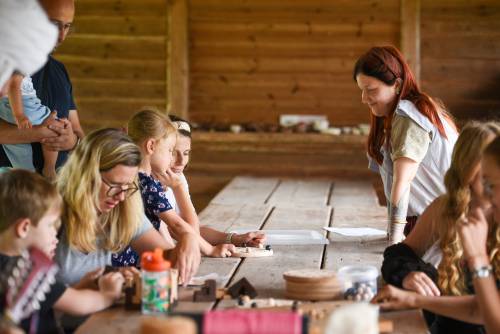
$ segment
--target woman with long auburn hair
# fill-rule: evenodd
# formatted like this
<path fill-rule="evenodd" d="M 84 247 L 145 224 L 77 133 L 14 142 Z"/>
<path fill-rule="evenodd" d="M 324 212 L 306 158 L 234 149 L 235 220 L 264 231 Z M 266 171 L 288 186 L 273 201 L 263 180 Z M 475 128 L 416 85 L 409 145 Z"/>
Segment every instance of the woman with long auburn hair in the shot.
<path fill-rule="evenodd" d="M 457 135 L 457 130 L 454 122 L 441 103 L 420 90 L 408 65 L 401 54 L 394 46 L 372 48 L 358 59 L 354 68 L 353 77 L 362 92 L 362 102 L 370 107 L 371 124 L 367 148 L 371 168 L 381 174 L 388 206 L 389 216 L 388 228 L 390 244 L 400 242 L 413 226 L 417 218 L 436 197 L 444 193 L 443 177 L 450 164 L 451 154 Z"/>

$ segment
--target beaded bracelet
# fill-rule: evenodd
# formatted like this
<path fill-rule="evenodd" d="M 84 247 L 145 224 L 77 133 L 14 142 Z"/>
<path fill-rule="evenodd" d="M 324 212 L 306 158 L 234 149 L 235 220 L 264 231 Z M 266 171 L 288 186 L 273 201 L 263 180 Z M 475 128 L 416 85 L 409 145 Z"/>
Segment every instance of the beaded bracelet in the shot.
<path fill-rule="evenodd" d="M 233 236 L 236 233 L 228 233 L 226 234 L 226 238 L 225 242 L 226 241 L 225 243 L 227 244 L 231 244 L 232 242 L 231 240 Z"/>

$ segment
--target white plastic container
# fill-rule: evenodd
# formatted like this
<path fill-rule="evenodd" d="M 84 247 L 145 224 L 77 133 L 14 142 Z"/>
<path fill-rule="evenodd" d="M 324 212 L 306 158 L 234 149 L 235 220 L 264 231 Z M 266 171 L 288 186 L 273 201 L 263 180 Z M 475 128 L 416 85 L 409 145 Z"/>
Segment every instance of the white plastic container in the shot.
<path fill-rule="evenodd" d="M 345 266 L 339 269 L 338 276 L 342 283 L 344 290 L 344 299 L 356 301 L 369 301 L 377 294 L 377 279 L 379 274 L 377 267 L 366 265 L 352 265 L 348 266 Z"/>

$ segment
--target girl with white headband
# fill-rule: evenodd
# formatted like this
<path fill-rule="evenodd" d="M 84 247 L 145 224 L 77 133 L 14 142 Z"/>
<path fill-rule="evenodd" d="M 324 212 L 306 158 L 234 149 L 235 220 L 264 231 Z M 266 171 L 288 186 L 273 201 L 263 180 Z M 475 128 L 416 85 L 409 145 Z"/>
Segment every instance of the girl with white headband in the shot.
<path fill-rule="evenodd" d="M 174 115 L 170 115 L 170 120 L 177 126 L 179 135 L 178 136 L 174 150 L 174 158 L 172 161 L 171 170 L 179 176 L 189 195 L 189 188 L 187 180 L 183 173 L 186 167 L 189 162 L 191 150 L 191 127 L 188 122 Z M 251 246 L 257 246 L 263 243 L 266 235 L 262 232 L 251 232 L 243 234 L 221 232 L 210 227 L 201 225 L 196 214 L 192 217 L 194 221 L 189 223 L 199 227 L 201 236 L 211 244 L 214 245 L 226 243 L 238 246 L 248 245 Z M 175 197 L 172 189 L 168 188 L 166 194 L 167 198 L 173 207 L 178 212 L 182 211 L 176 203 Z"/>

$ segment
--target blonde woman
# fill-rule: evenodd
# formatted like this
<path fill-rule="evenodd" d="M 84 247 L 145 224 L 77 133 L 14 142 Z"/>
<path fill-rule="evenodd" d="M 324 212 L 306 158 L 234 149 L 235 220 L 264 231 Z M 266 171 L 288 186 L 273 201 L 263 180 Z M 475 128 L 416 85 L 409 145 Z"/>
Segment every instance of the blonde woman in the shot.
<path fill-rule="evenodd" d="M 130 244 L 135 251 L 140 254 L 145 251 L 158 247 L 165 249 L 169 248 L 166 242 L 145 217 L 137 183 L 138 166 L 141 162 L 141 154 L 139 149 L 125 133 L 115 129 L 102 129 L 90 133 L 73 152 L 65 166 L 61 170 L 58 182 L 58 187 L 64 201 L 64 209 L 62 217 L 62 233 L 56 253 L 56 258 L 60 266 L 61 277 L 68 284 L 74 284 L 87 272 L 110 265 L 112 253 L 120 251 Z M 188 282 L 197 269 L 200 261 L 200 253 L 196 235 L 186 232 L 181 235 L 175 248 L 166 253 L 177 266 L 184 282 Z"/>
<path fill-rule="evenodd" d="M 488 248 L 492 248 L 498 250 L 500 243 L 500 231 L 499 227 L 500 221 L 500 137 L 498 136 L 486 149 L 482 159 L 483 184 L 485 185 L 485 194 L 492 204 L 492 211 L 494 224 L 488 224 L 487 220 L 481 210 L 474 210 L 464 221 L 459 228 L 459 232 L 468 266 L 471 272 L 476 273 L 473 277 L 474 286 L 478 308 L 484 320 L 485 326 L 488 333 L 500 333 L 500 296 L 498 288 L 495 282 L 495 277 L 498 281 L 498 276 L 499 267 L 495 267 L 497 275 L 493 275 Z M 488 246 L 488 240 L 495 242 L 497 244 Z M 487 237 L 492 235 L 495 232 L 495 237 Z"/>
<path fill-rule="evenodd" d="M 462 302 L 470 299 L 471 285 L 464 264 L 463 251 L 458 232 L 460 218 L 468 214 L 470 208 L 478 208 L 488 212 L 489 202 L 484 198 L 481 180 L 480 160 L 483 149 L 500 133 L 500 124 L 496 122 L 482 123 L 475 122 L 465 126 L 458 139 L 453 152 L 451 165 L 445 177 L 446 194 L 437 198 L 424 212 L 415 228 L 404 242 L 387 248 L 384 254 L 384 262 L 382 268 L 382 274 L 386 282 L 415 292 L 424 296 L 464 296 Z M 439 316 L 432 323 L 431 332 L 436 333 L 452 332 L 457 333 L 482 333 L 480 327 Z M 500 268 L 499 255 L 496 246 L 489 249 L 494 267 Z M 498 245 L 494 235 L 490 235 L 490 245 Z M 469 317 L 467 321 L 478 323 L 477 318 Z M 462 305 L 470 305 L 455 302 L 454 309 Z M 437 312 L 450 316 L 455 313 Z M 429 309 L 435 313 L 437 309 Z"/>

